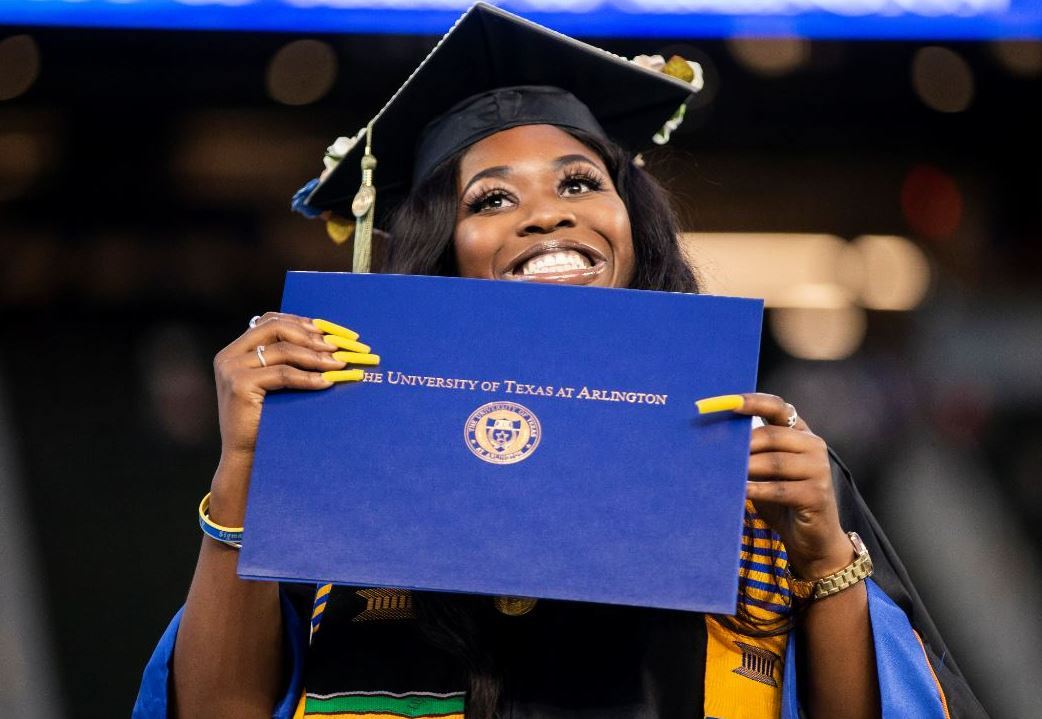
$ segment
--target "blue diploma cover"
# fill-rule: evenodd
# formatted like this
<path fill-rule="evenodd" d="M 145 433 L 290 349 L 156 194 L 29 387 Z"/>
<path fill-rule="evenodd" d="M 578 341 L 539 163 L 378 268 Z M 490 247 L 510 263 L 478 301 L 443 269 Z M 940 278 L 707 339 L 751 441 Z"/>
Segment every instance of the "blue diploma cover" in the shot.
<path fill-rule="evenodd" d="M 380 366 L 367 368 L 366 380 L 317 391 L 272 393 L 265 401 L 253 469 L 239 570 L 242 577 L 563 599 L 727 613 L 735 608 L 751 420 L 728 413 L 700 416 L 693 402 L 700 397 L 754 391 L 763 307 L 761 301 L 668 293 L 435 277 L 293 272 L 287 276 L 282 310 L 352 327 L 382 357 Z"/>

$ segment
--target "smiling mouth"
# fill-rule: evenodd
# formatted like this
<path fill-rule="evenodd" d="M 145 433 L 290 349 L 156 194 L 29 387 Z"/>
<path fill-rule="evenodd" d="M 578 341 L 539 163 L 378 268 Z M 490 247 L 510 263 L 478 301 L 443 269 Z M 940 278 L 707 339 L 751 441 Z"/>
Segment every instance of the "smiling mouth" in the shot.
<path fill-rule="evenodd" d="M 501 276 L 506 280 L 576 284 L 590 284 L 607 269 L 607 262 L 601 255 L 587 246 L 576 243 L 558 241 L 535 246 L 523 252 Z"/>

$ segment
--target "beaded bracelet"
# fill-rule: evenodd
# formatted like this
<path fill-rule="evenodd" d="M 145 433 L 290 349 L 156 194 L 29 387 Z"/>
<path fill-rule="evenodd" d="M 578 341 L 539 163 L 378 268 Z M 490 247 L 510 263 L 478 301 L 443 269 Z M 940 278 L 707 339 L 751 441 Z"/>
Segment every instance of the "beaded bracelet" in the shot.
<path fill-rule="evenodd" d="M 199 504 L 199 526 L 205 534 L 216 541 L 236 549 L 241 549 L 242 540 L 244 531 L 242 527 L 236 528 L 225 527 L 217 524 L 210 519 L 208 512 L 211 494 L 207 493 Z"/>

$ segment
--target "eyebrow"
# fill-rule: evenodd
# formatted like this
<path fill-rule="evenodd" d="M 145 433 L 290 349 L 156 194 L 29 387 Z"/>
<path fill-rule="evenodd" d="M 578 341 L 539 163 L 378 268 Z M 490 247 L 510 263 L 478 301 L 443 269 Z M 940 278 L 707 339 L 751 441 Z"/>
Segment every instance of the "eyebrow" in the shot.
<path fill-rule="evenodd" d="M 461 194 L 465 195 L 471 186 L 483 179 L 489 177 L 507 177 L 512 171 L 509 166 L 494 166 L 485 169 L 477 173 L 472 177 L 464 188 Z"/>
<path fill-rule="evenodd" d="M 465 195 L 476 182 L 489 177 L 494 177 L 501 178 L 509 176 L 512 172 L 511 166 L 501 165 L 487 168 L 475 174 L 468 182 L 464 188 L 462 194 Z M 552 163 L 555 169 L 559 169 L 573 163 L 582 162 L 597 167 L 599 165 L 586 155 L 575 153 L 556 158 Z"/>
<path fill-rule="evenodd" d="M 597 163 L 587 156 L 582 154 L 570 154 L 557 158 L 553 163 L 556 169 L 559 169 L 567 165 L 577 162 L 583 162 L 598 168 Z"/>

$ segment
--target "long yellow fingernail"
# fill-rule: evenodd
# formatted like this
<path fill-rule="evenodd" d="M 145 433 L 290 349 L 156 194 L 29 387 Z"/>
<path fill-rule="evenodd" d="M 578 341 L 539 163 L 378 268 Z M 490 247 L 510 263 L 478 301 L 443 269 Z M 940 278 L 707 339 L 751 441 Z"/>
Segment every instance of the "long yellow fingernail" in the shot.
<path fill-rule="evenodd" d="M 712 397 L 699 400 L 695 403 L 700 414 L 714 413 L 717 412 L 738 410 L 744 405 L 744 399 L 742 395 L 722 395 L 720 396 Z"/>
<path fill-rule="evenodd" d="M 354 352 L 341 351 L 331 354 L 334 359 L 342 362 L 354 364 L 369 365 L 375 366 L 379 364 L 380 360 L 379 355 Z"/>
<path fill-rule="evenodd" d="M 349 340 L 357 340 L 359 336 L 358 333 L 337 324 L 321 319 L 313 319 L 312 322 L 315 327 L 325 333 L 345 338 Z"/>
<path fill-rule="evenodd" d="M 364 376 L 364 371 L 360 369 L 348 369 L 350 370 L 328 371 L 322 373 L 322 378 L 329 382 L 334 382 L 361 381 Z"/>
<path fill-rule="evenodd" d="M 356 352 L 365 354 L 370 352 L 371 348 L 370 346 L 344 337 L 328 334 L 323 336 L 323 339 L 326 343 L 338 348 L 352 352 Z"/>

